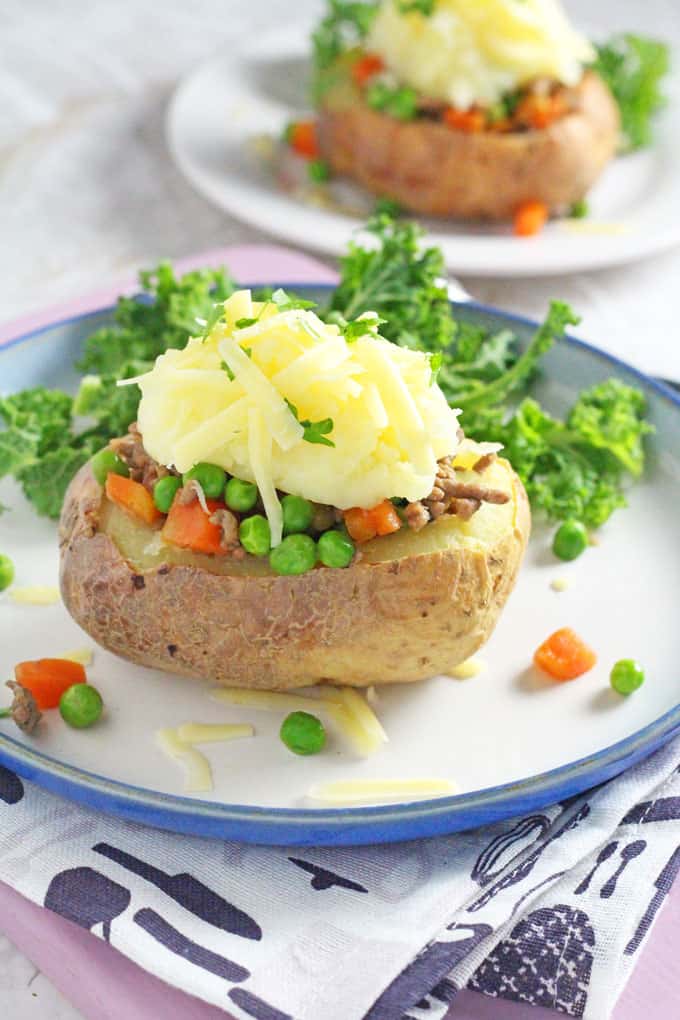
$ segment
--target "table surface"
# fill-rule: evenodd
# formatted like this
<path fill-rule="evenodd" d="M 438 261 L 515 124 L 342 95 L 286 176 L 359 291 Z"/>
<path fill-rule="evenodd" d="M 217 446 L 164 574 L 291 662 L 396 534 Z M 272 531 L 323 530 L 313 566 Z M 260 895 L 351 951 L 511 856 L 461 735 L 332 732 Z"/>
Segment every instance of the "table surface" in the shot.
<path fill-rule="evenodd" d="M 94 4 L 84 0 L 3 0 L 0 40 L 0 172 L 2 319 L 10 319 L 127 277 L 164 257 L 176 257 L 233 243 L 271 240 L 221 213 L 191 191 L 169 161 L 162 134 L 165 107 L 178 76 L 217 51 L 230 52 L 241 40 L 267 26 L 280 6 L 273 0 L 195 0 L 188 5 L 177 0 L 120 0 L 115 4 Z M 553 295 L 569 300 L 583 317 L 581 334 L 653 373 L 680 380 L 675 291 L 680 274 L 680 249 L 624 268 L 558 278 L 520 281 L 464 279 L 463 284 L 477 299 L 538 318 Z M 88 998 L 79 997 L 81 1013 L 4 937 L 0 935 L 0 996 L 5 1020 L 72 1020 L 89 1015 Z M 677 0 L 602 0 L 597 6 L 597 22 L 651 32 L 680 40 Z M 450 1015 L 453 1020 L 514 1020 L 518 1013 L 464 994 Z M 323 7 L 323 0 L 297 0 L 295 12 L 302 22 L 312 23 Z M 680 1015 L 680 978 L 668 985 L 664 1016 Z M 680 920 L 680 896 L 675 893 L 664 924 L 666 939 Z M 589 22 L 590 0 L 565 0 L 570 11 Z M 645 995 L 634 976 L 623 997 Z M 647 987 L 658 984 L 652 963 Z"/>

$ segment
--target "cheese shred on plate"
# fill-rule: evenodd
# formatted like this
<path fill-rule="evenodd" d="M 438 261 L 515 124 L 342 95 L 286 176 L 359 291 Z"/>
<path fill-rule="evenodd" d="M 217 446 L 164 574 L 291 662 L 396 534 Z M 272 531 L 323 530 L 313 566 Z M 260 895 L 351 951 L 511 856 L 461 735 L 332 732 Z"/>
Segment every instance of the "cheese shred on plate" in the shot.
<path fill-rule="evenodd" d="M 180 762 L 185 774 L 184 790 L 189 793 L 198 793 L 209 792 L 214 789 L 211 765 L 206 756 L 194 747 L 195 743 L 210 743 L 223 742 L 254 735 L 254 727 L 249 724 L 204 724 L 187 722 L 176 728 L 164 728 L 156 732 L 156 742 L 160 749 L 169 757 Z"/>
<path fill-rule="evenodd" d="M 273 545 L 279 544 L 283 530 L 279 491 L 343 509 L 355 507 L 371 508 L 387 498 L 400 497 L 413 501 L 426 497 L 431 490 L 439 459 L 458 452 L 458 417 L 434 381 L 428 355 L 396 346 L 377 335 L 375 320 L 368 319 L 365 334 L 348 343 L 338 326 L 325 323 L 311 310 L 291 307 L 285 295 L 280 301 L 253 302 L 250 291 L 242 289 L 224 302 L 220 318 L 204 337 L 192 337 L 183 350 L 169 350 L 158 358 L 152 371 L 136 379 L 142 393 L 137 419 L 147 452 L 159 462 L 183 473 L 201 461 L 219 465 L 231 475 L 257 484 L 271 528 Z"/>
<path fill-rule="evenodd" d="M 43 606 L 55 604 L 60 601 L 60 593 L 58 588 L 54 586 L 38 585 L 21 587 L 14 587 L 9 590 L 9 596 L 15 603 L 22 604 Z"/>
<path fill-rule="evenodd" d="M 246 706 L 256 709 L 278 712 L 289 712 L 302 711 L 316 715 L 321 715 L 332 720 L 355 752 L 362 757 L 367 757 L 381 748 L 388 739 L 384 729 L 366 700 L 357 691 L 327 686 L 319 697 L 277 692 L 251 690 L 239 688 L 217 688 L 212 690 L 211 695 L 215 700 L 231 704 Z"/>
<path fill-rule="evenodd" d="M 459 792 L 458 787 L 448 779 L 431 779 L 368 779 L 336 781 L 314 786 L 306 793 L 309 799 L 340 806 L 350 806 L 373 802 L 416 800 L 450 796 Z"/>

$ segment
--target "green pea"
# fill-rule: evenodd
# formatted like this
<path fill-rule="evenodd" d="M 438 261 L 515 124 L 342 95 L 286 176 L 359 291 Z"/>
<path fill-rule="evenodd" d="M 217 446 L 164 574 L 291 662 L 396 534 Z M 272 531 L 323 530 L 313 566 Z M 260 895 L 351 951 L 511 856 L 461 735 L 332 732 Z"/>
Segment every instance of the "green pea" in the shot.
<path fill-rule="evenodd" d="M 168 475 L 155 482 L 153 493 L 154 502 L 158 510 L 167 514 L 172 506 L 176 494 L 182 485 L 182 481 L 178 476 Z"/>
<path fill-rule="evenodd" d="M 302 497 L 288 494 L 284 496 L 281 502 L 283 517 L 283 530 L 285 535 L 298 533 L 306 531 L 311 525 L 314 514 L 314 507 L 310 502 Z"/>
<path fill-rule="evenodd" d="M 96 480 L 99 484 L 103 486 L 109 473 L 114 473 L 123 476 L 129 476 L 129 470 L 127 466 L 111 449 L 107 447 L 97 452 L 91 459 L 90 463 L 91 469 Z"/>
<path fill-rule="evenodd" d="M 587 548 L 589 539 L 587 530 L 583 524 L 576 520 L 571 519 L 566 521 L 558 528 L 553 541 L 553 552 L 560 559 L 567 561 L 575 560 Z"/>
<path fill-rule="evenodd" d="M 60 713 L 65 722 L 72 727 L 80 729 L 91 727 L 100 719 L 103 709 L 103 700 L 97 689 L 87 683 L 73 684 L 62 695 L 59 702 Z"/>
<path fill-rule="evenodd" d="M 14 574 L 15 574 L 13 562 L 9 557 L 3 554 L 0 554 L 0 591 L 3 591 L 11 585 L 14 579 Z"/>
<path fill-rule="evenodd" d="M 241 521 L 239 528 L 239 539 L 242 546 L 248 553 L 257 556 L 263 556 L 270 552 L 271 544 L 271 532 L 269 522 L 265 516 L 257 514 L 246 518 Z"/>
<path fill-rule="evenodd" d="M 183 483 L 185 484 L 192 479 L 197 481 L 201 486 L 206 497 L 213 499 L 217 499 L 222 496 L 226 480 L 226 473 L 220 466 L 202 462 L 196 465 L 183 475 Z"/>
<path fill-rule="evenodd" d="M 584 199 L 579 199 L 570 208 L 569 217 L 577 219 L 582 219 L 587 217 L 589 213 L 589 207 L 587 201 Z"/>
<path fill-rule="evenodd" d="M 255 484 L 235 478 L 230 478 L 226 485 L 225 492 L 225 501 L 228 507 L 233 510 L 239 512 L 246 512 L 250 510 L 255 506 L 258 496 L 258 490 Z"/>
<path fill-rule="evenodd" d="M 327 567 L 343 568 L 348 566 L 352 561 L 355 551 L 355 545 L 348 536 L 337 530 L 328 530 L 319 537 L 317 546 L 319 561 Z"/>
<path fill-rule="evenodd" d="M 620 694 L 624 695 L 628 695 L 635 691 L 643 684 L 645 679 L 644 672 L 639 663 L 632 659 L 621 659 L 613 667 L 610 674 L 610 681 L 612 688 Z"/>
<path fill-rule="evenodd" d="M 280 731 L 280 737 L 283 743 L 294 753 L 300 755 L 308 755 L 317 753 L 323 749 L 326 741 L 326 734 L 323 724 L 315 715 L 302 711 L 297 711 L 290 714 L 284 719 Z"/>
<path fill-rule="evenodd" d="M 308 176 L 311 181 L 315 183 L 319 183 L 327 181 L 330 176 L 330 170 L 328 164 L 322 160 L 311 160 L 307 166 Z"/>
<path fill-rule="evenodd" d="M 313 568 L 316 562 L 316 544 L 310 536 L 302 534 L 295 534 L 287 537 L 270 553 L 269 562 L 275 573 L 282 575 L 297 575 L 302 574 Z"/>

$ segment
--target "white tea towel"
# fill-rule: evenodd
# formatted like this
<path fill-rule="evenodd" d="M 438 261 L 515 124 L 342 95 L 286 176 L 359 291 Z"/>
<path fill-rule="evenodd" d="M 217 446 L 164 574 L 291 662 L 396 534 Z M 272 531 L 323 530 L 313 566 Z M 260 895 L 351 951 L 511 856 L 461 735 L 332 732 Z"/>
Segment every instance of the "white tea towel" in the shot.
<path fill-rule="evenodd" d="M 467 833 L 393 845 L 334 849 L 260 847 L 180 836 L 109 818 L 58 799 L 0 767 L 0 878 L 30 899 L 103 936 L 121 952 L 163 980 L 247 1020 L 440 1020 L 458 989 L 468 986 L 484 993 L 558 1009 L 569 1016 L 602 1019 L 608 1017 L 680 866 L 680 739 L 622 775 L 591 792 L 530 815 Z"/>

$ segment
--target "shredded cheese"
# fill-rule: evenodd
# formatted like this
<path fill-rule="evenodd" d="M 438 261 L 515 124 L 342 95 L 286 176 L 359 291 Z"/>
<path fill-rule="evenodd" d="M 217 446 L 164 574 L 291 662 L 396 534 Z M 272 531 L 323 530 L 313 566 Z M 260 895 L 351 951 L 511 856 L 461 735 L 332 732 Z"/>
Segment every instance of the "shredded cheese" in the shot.
<path fill-rule="evenodd" d="M 276 546 L 281 539 L 281 512 L 276 490 L 342 509 L 374 506 L 393 495 L 418 500 L 430 493 L 440 458 L 455 455 L 459 447 L 457 411 L 451 409 L 439 387 L 434 383 L 428 356 L 390 343 L 371 331 L 350 344 L 336 325 L 323 323 L 311 310 L 291 308 L 281 312 L 275 302 L 253 302 L 249 291 L 238 291 L 224 303 L 223 316 L 205 337 L 192 337 L 183 350 L 170 349 L 158 358 L 153 369 L 136 380 L 142 392 L 137 421 L 148 453 L 160 463 L 184 473 L 200 461 L 216 464 L 235 477 L 258 484 Z M 329 420 L 332 425 L 323 433 L 328 443 L 312 442 L 311 425 Z M 236 326 L 244 318 L 249 324 Z"/>
<path fill-rule="evenodd" d="M 451 780 L 431 778 L 433 779 L 376 779 L 342 780 L 312 786 L 307 794 L 310 799 L 340 806 L 350 806 L 379 801 L 397 801 L 427 799 L 454 795 L 459 792 L 457 787 Z"/>
<path fill-rule="evenodd" d="M 324 716 L 334 722 L 343 736 L 357 754 L 365 758 L 378 750 L 388 739 L 383 727 L 365 700 L 355 691 L 325 686 L 323 693 L 317 697 L 279 692 L 261 691 L 226 687 L 211 690 L 213 700 L 275 712 L 286 712 L 301 711 Z"/>
<path fill-rule="evenodd" d="M 43 606 L 51 605 L 60 601 L 60 593 L 58 588 L 54 586 L 38 585 L 32 585 L 34 586 L 14 587 L 10 589 L 8 594 L 13 601 L 20 604 Z"/>
<path fill-rule="evenodd" d="M 553 591 L 560 593 L 566 591 L 570 586 L 570 582 L 567 578 L 562 577 L 556 578 L 551 581 L 550 586 Z"/>
<path fill-rule="evenodd" d="M 92 649 L 85 647 L 72 650 L 61 655 L 60 658 L 78 663 L 84 666 L 88 666 L 92 663 L 94 654 Z"/>
<path fill-rule="evenodd" d="M 254 727 L 249 724 L 205 724 L 188 722 L 179 726 L 176 731 L 177 735 L 181 741 L 191 745 L 196 744 L 223 742 L 241 738 L 253 737 L 255 732 Z"/>
<path fill-rule="evenodd" d="M 464 680 L 472 678 L 483 672 L 486 667 L 484 662 L 478 659 L 472 657 L 458 665 L 450 671 L 450 676 L 460 680 Z"/>
<path fill-rule="evenodd" d="M 213 788 L 213 782 L 211 766 L 208 760 L 205 756 L 179 737 L 177 729 L 165 728 L 156 732 L 156 741 L 161 750 L 172 759 L 179 761 L 184 770 L 185 776 L 184 788 L 186 792 L 193 793 L 210 792 Z"/>

